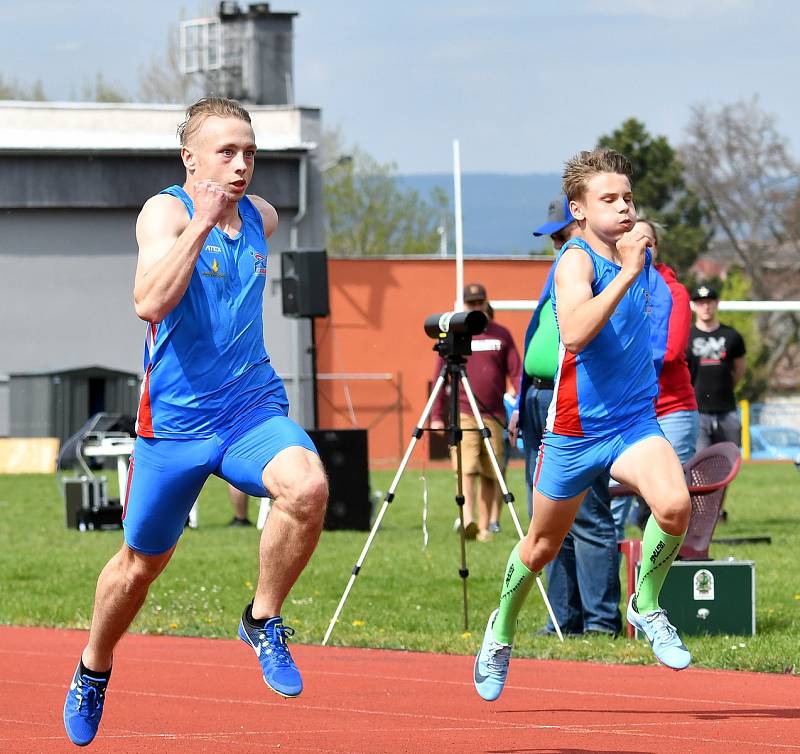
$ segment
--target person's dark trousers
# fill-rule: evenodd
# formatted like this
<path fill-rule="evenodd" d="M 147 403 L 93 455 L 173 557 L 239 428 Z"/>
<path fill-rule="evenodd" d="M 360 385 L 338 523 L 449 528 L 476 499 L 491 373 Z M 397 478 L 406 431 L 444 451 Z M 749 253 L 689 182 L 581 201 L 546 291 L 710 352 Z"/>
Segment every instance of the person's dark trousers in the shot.
<path fill-rule="evenodd" d="M 734 410 L 726 413 L 700 413 L 700 430 L 696 450 L 699 451 L 713 444 L 721 442 L 732 442 L 741 448 L 741 423 L 738 412 Z"/>
<path fill-rule="evenodd" d="M 568 633 L 580 633 L 590 631 L 617 634 L 621 632 L 619 562 L 619 555 L 614 520 L 611 511 L 608 489 L 609 475 L 605 474 L 596 479 L 581 505 L 571 528 L 558 555 L 545 569 L 548 584 L 547 593 L 562 631 Z M 545 630 L 555 631 L 549 620 Z"/>
<path fill-rule="evenodd" d="M 587 630 L 593 630 L 617 633 L 621 630 L 621 618 L 618 607 L 620 598 L 619 559 L 613 517 L 611 513 L 608 491 L 608 475 L 597 480 L 579 509 L 576 519 L 559 553 L 546 569 L 548 584 L 547 593 L 562 631 L 566 633 L 582 633 Z M 547 414 L 553 395 L 553 390 L 534 385 L 528 388 L 523 405 L 522 434 L 525 447 L 525 472 L 528 491 L 528 514 L 532 515 L 532 481 L 537 455 L 546 424 Z M 547 630 L 554 631 L 552 624 L 548 621 Z"/>

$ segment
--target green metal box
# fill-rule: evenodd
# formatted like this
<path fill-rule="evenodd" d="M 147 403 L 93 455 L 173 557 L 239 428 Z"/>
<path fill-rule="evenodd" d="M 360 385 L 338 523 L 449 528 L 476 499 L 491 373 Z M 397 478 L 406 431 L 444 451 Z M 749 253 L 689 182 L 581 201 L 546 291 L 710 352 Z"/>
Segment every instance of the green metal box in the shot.
<path fill-rule="evenodd" d="M 710 561 L 675 561 L 669 571 L 659 598 L 660 606 L 666 610 L 671 621 L 682 635 L 719 634 L 744 635 L 755 635 L 755 566 L 754 561 L 714 560 Z"/>

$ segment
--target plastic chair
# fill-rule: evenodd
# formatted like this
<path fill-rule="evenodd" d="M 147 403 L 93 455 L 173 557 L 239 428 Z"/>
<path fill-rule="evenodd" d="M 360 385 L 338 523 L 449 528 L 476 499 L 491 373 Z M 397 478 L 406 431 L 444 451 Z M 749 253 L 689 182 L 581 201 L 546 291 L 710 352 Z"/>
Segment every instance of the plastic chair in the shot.
<path fill-rule="evenodd" d="M 741 466 L 741 457 L 739 449 L 734 443 L 726 442 L 712 445 L 700 451 L 683 465 L 692 505 L 692 511 L 688 529 L 679 557 L 683 559 L 709 559 L 708 551 L 715 527 L 719 519 L 727 488 L 737 474 Z"/>

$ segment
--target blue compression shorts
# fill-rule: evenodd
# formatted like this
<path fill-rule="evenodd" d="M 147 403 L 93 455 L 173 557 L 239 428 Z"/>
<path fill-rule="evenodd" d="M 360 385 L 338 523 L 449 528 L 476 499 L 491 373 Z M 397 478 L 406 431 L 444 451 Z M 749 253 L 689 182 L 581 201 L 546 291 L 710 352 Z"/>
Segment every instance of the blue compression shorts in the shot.
<path fill-rule="evenodd" d="M 269 496 L 262 482 L 263 468 L 281 451 L 292 446 L 300 446 L 317 454 L 315 446 L 305 431 L 281 412 L 267 408 L 252 413 L 245 422 L 205 439 L 158 439 L 137 437 L 131 459 L 123 513 L 123 523 L 126 543 L 133 549 L 149 555 L 161 554 L 172 548 L 179 539 L 190 511 L 208 477 L 214 473 L 247 494 L 258 497 Z"/>
<path fill-rule="evenodd" d="M 602 437 L 575 437 L 545 432 L 539 449 L 533 481 L 533 486 L 539 493 L 552 500 L 564 500 L 572 498 L 590 487 L 598 475 L 609 471 L 613 463 L 631 446 L 652 436 L 665 437 L 654 416 L 613 434 Z"/>

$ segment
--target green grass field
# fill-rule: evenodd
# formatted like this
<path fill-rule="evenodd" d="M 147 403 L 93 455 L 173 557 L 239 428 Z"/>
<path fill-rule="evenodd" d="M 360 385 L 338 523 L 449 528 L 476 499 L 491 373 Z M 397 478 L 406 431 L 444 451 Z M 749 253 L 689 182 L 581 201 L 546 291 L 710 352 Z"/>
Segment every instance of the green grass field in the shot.
<path fill-rule="evenodd" d="M 453 478 L 448 471 L 428 470 L 424 482 L 419 470 L 407 469 L 331 638 L 333 644 L 469 654 L 476 652 L 488 613 L 495 605 L 506 558 L 515 540 L 510 519 L 505 511 L 503 532 L 489 543 L 468 542 L 469 632 L 463 630 L 462 581 L 458 574 L 460 551 L 452 526 L 456 513 Z M 757 588 L 757 636 L 688 637 L 696 666 L 800 674 L 800 581 L 797 568 L 800 537 L 800 476 L 791 464 L 745 465 L 728 495 L 729 523 L 717 527 L 717 536 L 770 535 L 773 544 L 712 545 L 712 557 L 755 560 Z M 0 624 L 88 628 L 95 582 L 100 569 L 121 544 L 121 532 L 81 532 L 65 529 L 62 502 L 56 477 L 47 475 L 0 476 Z M 241 611 L 251 595 L 257 572 L 257 531 L 227 528 L 231 514 L 224 484 L 214 477 L 201 494 L 199 529 L 187 530 L 170 565 L 154 587 L 132 630 L 139 632 L 233 638 Z M 367 536 L 365 532 L 325 532 L 313 559 L 285 603 L 284 618 L 297 632 L 296 641 L 319 644 Z M 653 663 L 653 657 L 645 642 L 597 637 L 567 639 L 563 644 L 552 638 L 533 636 L 545 621 L 545 610 L 535 588 L 521 617 L 515 656 L 627 663 Z M 507 479 L 521 519 L 525 518 L 522 469 L 512 468 Z M 391 470 L 371 473 L 373 489 L 386 490 L 395 473 Z M 422 519 L 423 490 L 427 484 L 429 545 L 423 549 Z M 114 475 L 109 473 L 112 497 L 116 492 Z"/>

